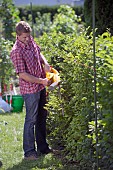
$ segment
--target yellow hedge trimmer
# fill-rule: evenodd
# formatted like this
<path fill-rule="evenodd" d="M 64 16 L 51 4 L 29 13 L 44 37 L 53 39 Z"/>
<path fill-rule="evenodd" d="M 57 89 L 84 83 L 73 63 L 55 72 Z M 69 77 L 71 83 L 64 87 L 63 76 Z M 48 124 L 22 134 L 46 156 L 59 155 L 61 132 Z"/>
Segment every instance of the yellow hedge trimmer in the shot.
<path fill-rule="evenodd" d="M 49 81 L 50 80 L 51 83 L 50 84 L 48 88 L 51 92 L 52 89 L 53 91 L 54 89 L 55 88 L 59 85 L 60 79 L 60 77 L 58 71 L 52 67 L 51 68 L 50 72 L 46 72 L 46 77 Z"/>

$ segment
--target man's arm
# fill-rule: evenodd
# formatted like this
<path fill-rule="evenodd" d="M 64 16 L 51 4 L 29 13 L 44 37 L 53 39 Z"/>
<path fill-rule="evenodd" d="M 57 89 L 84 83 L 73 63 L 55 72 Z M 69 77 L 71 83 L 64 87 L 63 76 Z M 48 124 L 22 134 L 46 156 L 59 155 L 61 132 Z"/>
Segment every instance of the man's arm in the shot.
<path fill-rule="evenodd" d="M 50 72 L 50 66 L 46 59 L 43 55 L 43 54 L 40 53 L 41 58 L 44 65 L 45 72 Z"/>
<path fill-rule="evenodd" d="M 29 74 L 25 72 L 22 73 L 19 73 L 19 78 L 24 79 L 24 80 L 32 83 L 43 84 L 45 86 L 47 86 L 49 83 L 47 78 L 42 79 L 44 78 L 38 78 Z"/>

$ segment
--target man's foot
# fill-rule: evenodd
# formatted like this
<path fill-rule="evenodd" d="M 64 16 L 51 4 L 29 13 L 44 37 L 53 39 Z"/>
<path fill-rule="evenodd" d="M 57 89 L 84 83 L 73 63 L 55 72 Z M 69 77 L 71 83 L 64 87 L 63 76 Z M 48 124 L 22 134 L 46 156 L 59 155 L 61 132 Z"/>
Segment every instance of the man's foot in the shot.
<path fill-rule="evenodd" d="M 49 148 L 45 149 L 47 150 L 41 152 L 42 154 L 46 154 L 53 153 L 53 150 Z"/>
<path fill-rule="evenodd" d="M 51 153 L 55 154 L 58 153 L 58 150 L 55 150 L 53 149 L 48 148 L 44 151 L 40 153 L 43 154 L 47 154 Z"/>
<path fill-rule="evenodd" d="M 32 154 L 34 155 L 25 156 L 24 159 L 27 160 L 37 160 L 38 158 L 36 154 Z"/>

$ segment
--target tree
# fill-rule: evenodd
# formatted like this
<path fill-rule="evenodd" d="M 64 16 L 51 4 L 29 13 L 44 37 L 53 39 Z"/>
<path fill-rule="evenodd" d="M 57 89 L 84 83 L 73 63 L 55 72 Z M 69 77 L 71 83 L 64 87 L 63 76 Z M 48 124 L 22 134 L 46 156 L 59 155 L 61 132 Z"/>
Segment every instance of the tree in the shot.
<path fill-rule="evenodd" d="M 81 20 L 80 17 L 78 17 L 75 13 L 75 12 L 70 6 L 66 5 L 61 5 L 59 9 L 58 10 L 58 14 L 55 15 L 53 20 L 53 24 L 51 28 L 51 32 L 53 30 L 57 32 L 57 33 L 60 32 L 61 32 L 65 34 L 75 32 L 77 33 L 78 28 L 78 24 Z"/>
<path fill-rule="evenodd" d="M 10 77 L 12 74 L 12 69 L 13 69 L 11 61 L 9 55 L 12 45 L 11 41 L 7 40 L 7 41 L 2 37 L 0 37 L 0 77 L 2 84 L 3 87 L 4 82 L 9 82 L 10 78 Z"/>
<path fill-rule="evenodd" d="M 13 0 L 1 0 L 0 5 L 0 24 L 2 28 L 0 31 L 1 31 L 0 40 L 0 78 L 3 86 L 4 82 L 6 82 L 10 80 L 10 76 L 13 74 L 12 71 L 12 64 L 9 57 L 10 51 L 12 47 L 12 42 L 9 40 L 13 40 L 13 33 L 16 22 L 20 21 L 19 20 L 18 13 L 19 15 L 18 11 L 14 5 L 12 1 Z"/>
<path fill-rule="evenodd" d="M 19 16 L 18 18 L 19 13 L 18 9 L 15 7 L 12 1 L 13 0 L 2 0 L 0 7 L 0 16 L 2 24 L 3 29 L 2 30 L 3 32 L 2 33 L 5 39 L 13 40 L 11 39 L 13 39 L 13 35 L 12 34 L 14 30 L 15 25 L 19 20 Z"/>
<path fill-rule="evenodd" d="M 112 11 L 113 5 L 113 1 L 111 0 L 107 1 L 109 0 L 103 0 L 105 1 L 101 0 L 95 0 L 95 22 L 96 20 L 95 24 L 97 29 L 97 34 L 101 34 L 107 30 L 108 28 L 113 36 L 113 9 Z M 92 30 L 92 2 L 94 1 L 90 0 L 85 0 L 84 5 L 84 17 L 86 25 L 86 27 L 90 26 Z"/>

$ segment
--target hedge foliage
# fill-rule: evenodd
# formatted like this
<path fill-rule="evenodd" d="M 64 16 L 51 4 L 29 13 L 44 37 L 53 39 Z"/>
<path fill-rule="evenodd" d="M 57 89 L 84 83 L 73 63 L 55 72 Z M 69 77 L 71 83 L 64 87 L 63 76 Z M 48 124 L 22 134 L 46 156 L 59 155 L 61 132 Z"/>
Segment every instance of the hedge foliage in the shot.
<path fill-rule="evenodd" d="M 40 39 L 40 45 L 43 46 L 42 50 L 45 56 L 49 59 L 51 58 L 50 63 L 52 65 L 59 70 L 61 78 L 60 90 L 59 88 L 49 93 L 48 109 L 49 111 L 49 127 L 50 136 L 54 137 L 53 143 L 57 143 L 61 148 L 65 146 L 65 152 L 68 161 L 74 161 L 80 163 L 82 169 L 91 169 L 95 166 L 96 158 L 96 146 L 95 125 L 94 102 L 94 83 L 93 76 L 94 72 L 93 65 L 93 58 L 92 39 L 86 36 L 87 31 L 77 36 L 73 32 L 72 35 L 65 35 L 61 33 L 48 34 L 44 34 Z M 97 101 L 98 135 L 98 141 L 99 163 L 101 167 L 108 169 L 113 166 L 113 158 L 112 154 L 113 150 L 113 128 L 112 124 L 113 118 L 113 108 L 112 110 L 113 102 L 113 61 L 113 37 L 110 37 L 110 33 L 105 33 L 101 36 L 96 39 L 97 59 Z M 106 38 L 103 36 L 106 35 Z"/>
<path fill-rule="evenodd" d="M 82 28 L 79 32 L 78 36 L 77 31 L 66 34 L 60 31 L 58 32 L 55 31 L 51 33 L 45 34 L 36 40 L 41 46 L 43 52 L 45 56 L 54 67 L 59 70 L 61 78 L 61 82 L 59 87 L 49 93 L 49 95 L 47 107 L 49 112 L 48 123 L 48 130 L 50 137 L 54 138 L 54 141 L 51 141 L 52 144 L 57 144 L 61 149 L 63 148 L 67 161 L 71 161 L 79 164 L 82 170 L 88 170 L 96 168 L 97 158 L 98 154 L 99 167 L 103 169 L 109 169 L 113 167 L 113 128 L 112 124 L 113 118 L 113 108 L 112 110 L 113 102 L 113 89 L 113 38 L 109 32 L 105 32 L 100 36 L 96 37 L 96 70 L 97 78 L 96 76 L 97 104 L 97 125 L 98 143 L 96 143 L 96 127 L 95 123 L 94 100 L 94 76 L 93 45 L 93 39 L 92 32 L 88 37 L 87 32 L 89 31 Z M 57 21 L 58 14 L 55 19 Z M 61 19 L 64 20 L 64 17 Z"/>

